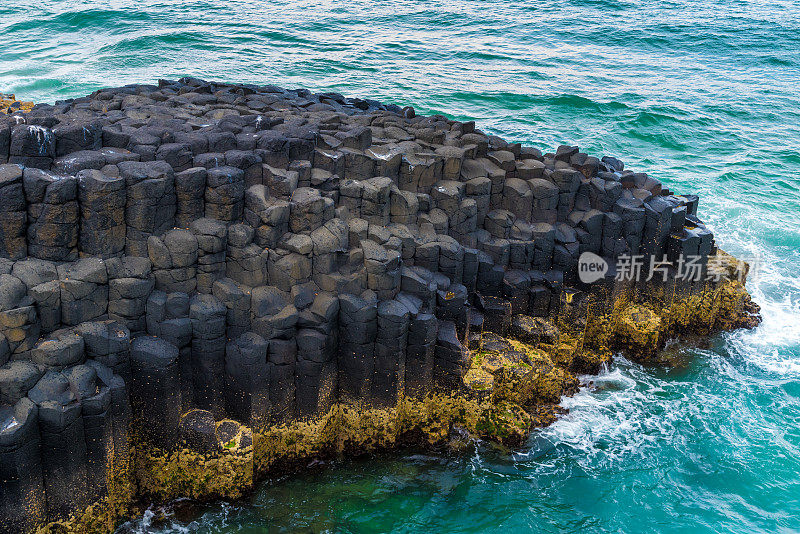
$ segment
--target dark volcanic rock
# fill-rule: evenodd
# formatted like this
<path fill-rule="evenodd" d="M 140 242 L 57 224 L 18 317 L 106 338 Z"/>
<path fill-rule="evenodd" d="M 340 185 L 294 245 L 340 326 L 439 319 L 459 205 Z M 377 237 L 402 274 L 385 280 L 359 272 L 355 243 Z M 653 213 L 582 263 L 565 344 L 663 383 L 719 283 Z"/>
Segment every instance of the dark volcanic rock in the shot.
<path fill-rule="evenodd" d="M 181 443 L 202 454 L 218 454 L 227 444 L 247 449 L 260 428 L 324 414 L 338 401 L 390 407 L 404 396 L 423 396 L 437 388 L 459 389 L 484 334 L 511 335 L 533 344 L 556 344 L 558 333 L 547 322 L 580 307 L 564 299 L 565 289 L 576 286 L 580 254 L 592 252 L 612 263 L 625 254 L 645 254 L 677 261 L 682 256 L 696 256 L 701 274 L 716 249 L 712 234 L 697 217 L 698 197 L 672 195 L 655 177 L 630 171 L 616 157 L 594 157 L 566 144 L 548 154 L 477 131 L 474 123 L 418 116 L 413 108 L 326 93 L 185 79 L 103 90 L 0 121 L 0 531 L 16 532 L 67 516 L 108 493 L 106 466 L 127 460 L 128 426 L 137 440 L 169 453 Z"/>

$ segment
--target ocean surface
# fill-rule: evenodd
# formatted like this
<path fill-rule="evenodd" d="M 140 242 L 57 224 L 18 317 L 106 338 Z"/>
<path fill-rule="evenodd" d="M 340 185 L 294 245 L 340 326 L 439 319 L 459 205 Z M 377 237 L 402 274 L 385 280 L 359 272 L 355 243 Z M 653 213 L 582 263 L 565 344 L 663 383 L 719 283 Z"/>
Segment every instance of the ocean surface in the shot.
<path fill-rule="evenodd" d="M 571 412 L 552 426 L 535 433 L 526 447 L 510 454 L 480 446 L 464 457 L 435 457 L 402 453 L 341 463 L 265 484 L 249 501 L 202 506 L 194 516 L 179 514 L 160 524 L 149 513 L 125 526 L 125 531 L 169 533 L 384 532 L 800 532 L 800 4 L 791 0 L 543 0 L 532 2 L 410 0 L 334 2 L 309 1 L 76 1 L 6 0 L 0 4 L 0 92 L 15 92 L 20 99 L 47 101 L 84 95 L 100 87 L 189 76 L 326 90 L 414 106 L 420 112 L 474 120 L 487 131 L 550 150 L 562 143 L 576 144 L 593 154 L 617 155 L 631 168 L 648 172 L 676 191 L 701 193 L 700 215 L 714 228 L 718 246 L 757 265 L 748 287 L 764 311 L 760 328 L 721 335 L 703 349 L 674 345 L 675 366 L 650 368 L 620 359 L 594 380 L 598 387 L 562 401 Z"/>

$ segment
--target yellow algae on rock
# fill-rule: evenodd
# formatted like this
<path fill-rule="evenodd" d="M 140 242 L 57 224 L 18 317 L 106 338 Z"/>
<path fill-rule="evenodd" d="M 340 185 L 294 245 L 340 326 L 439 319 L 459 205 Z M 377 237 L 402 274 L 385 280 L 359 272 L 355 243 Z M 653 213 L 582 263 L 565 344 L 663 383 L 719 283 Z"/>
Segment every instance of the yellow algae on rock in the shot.
<path fill-rule="evenodd" d="M 667 340 L 675 338 L 692 338 L 738 328 L 753 328 L 760 323 L 759 308 L 752 300 L 744 285 L 750 266 L 719 249 L 709 260 L 709 275 L 716 273 L 718 278 L 692 284 L 684 283 L 659 287 L 647 285 L 640 290 L 628 288 L 619 292 L 610 311 L 605 313 L 588 314 L 585 331 L 579 340 L 572 369 L 577 372 L 596 372 L 596 364 L 610 360 L 610 350 L 617 350 L 634 359 L 645 361 L 657 359 L 659 352 Z"/>
<path fill-rule="evenodd" d="M 576 350 L 573 355 L 572 362 L 570 366 L 570 370 L 579 374 L 594 374 L 598 373 L 602 366 L 610 363 L 612 359 L 612 351 L 607 347 L 602 347 L 592 348 L 585 346 L 580 350 Z"/>
<path fill-rule="evenodd" d="M 402 398 L 394 407 L 380 409 L 338 404 L 333 406 L 329 412 L 320 418 L 267 428 L 254 436 L 255 456 L 254 460 L 257 472 L 262 473 L 276 469 L 281 470 L 316 457 L 334 457 L 346 454 L 355 455 L 389 449 L 400 444 L 421 446 L 440 445 L 445 443 L 454 426 L 458 426 L 474 432 L 478 414 L 485 408 L 476 400 L 457 395 L 435 394 L 419 399 Z"/>
<path fill-rule="evenodd" d="M 533 420 L 528 412 L 518 405 L 507 401 L 500 401 L 482 411 L 477 423 L 476 430 L 478 435 L 507 446 L 521 446 L 527 438 L 533 425 Z"/>
<path fill-rule="evenodd" d="M 241 498 L 252 488 L 254 480 L 252 443 L 240 444 L 241 436 L 233 438 L 221 446 L 218 452 L 205 454 L 184 448 L 174 451 L 165 451 L 161 449 L 144 445 L 135 447 L 132 452 L 135 466 L 134 474 L 140 495 L 160 501 L 172 499 L 182 496 L 200 500 L 206 500 L 216 498 Z"/>
<path fill-rule="evenodd" d="M 494 384 L 494 375 L 486 369 L 483 365 L 477 364 L 473 364 L 468 370 L 463 379 L 466 386 L 476 392 L 486 391 L 491 390 Z"/>
<path fill-rule="evenodd" d="M 666 331 L 662 328 L 663 322 L 660 316 L 646 306 L 633 304 L 629 306 L 622 311 L 616 323 L 616 328 L 614 332 L 614 343 L 616 347 L 641 359 L 645 359 L 656 353 L 661 347 L 665 340 L 663 336 Z"/>
<path fill-rule="evenodd" d="M 734 280 L 723 282 L 712 290 L 688 297 L 674 304 L 667 312 L 666 317 L 672 330 L 678 335 L 708 335 L 714 332 L 728 330 L 736 328 L 754 328 L 760 321 L 759 308 L 752 300 L 742 283 Z"/>
<path fill-rule="evenodd" d="M 509 365 L 504 366 L 495 373 L 495 386 L 493 392 L 494 401 L 507 400 L 526 408 L 548 404 L 557 404 L 561 399 L 562 395 L 570 394 L 577 390 L 577 379 L 565 369 L 557 366 L 546 352 L 517 341 L 512 340 L 508 341 L 514 350 L 509 353 Z M 524 362 L 517 362 L 513 355 L 524 354 Z"/>
<path fill-rule="evenodd" d="M 28 112 L 33 108 L 34 104 L 33 102 L 21 101 L 17 101 L 14 94 L 6 94 L 0 93 L 0 113 L 9 114 L 20 111 L 23 112 Z"/>

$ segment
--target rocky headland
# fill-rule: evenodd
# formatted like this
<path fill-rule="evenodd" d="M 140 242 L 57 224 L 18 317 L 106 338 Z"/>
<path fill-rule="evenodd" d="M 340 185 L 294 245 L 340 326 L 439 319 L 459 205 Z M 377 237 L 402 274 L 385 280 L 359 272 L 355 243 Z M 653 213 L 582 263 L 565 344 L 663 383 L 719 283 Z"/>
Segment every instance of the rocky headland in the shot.
<path fill-rule="evenodd" d="M 698 197 L 670 192 L 656 178 L 629 170 L 615 157 L 596 158 L 568 145 L 548 154 L 480 132 L 473 123 L 416 115 L 414 110 L 338 94 L 186 79 L 94 91 L 90 96 L 49 105 L 3 102 L 0 137 L 0 532 L 110 532 L 145 503 L 181 498 L 241 498 L 265 475 L 302 466 L 314 459 L 367 453 L 399 446 L 444 447 L 476 437 L 511 447 L 523 444 L 532 429 L 554 421 L 561 397 L 578 391 L 578 374 L 595 373 L 618 351 L 641 361 L 659 361 L 664 342 L 758 324 L 758 309 L 744 289 L 748 266 L 723 252 L 697 215 Z M 588 252 L 609 267 L 592 283 L 581 282 L 579 258 Z M 637 255 L 644 259 L 644 277 L 622 277 L 618 267 Z M 657 258 L 661 275 L 647 277 L 650 258 Z M 697 277 L 683 276 L 689 256 Z"/>

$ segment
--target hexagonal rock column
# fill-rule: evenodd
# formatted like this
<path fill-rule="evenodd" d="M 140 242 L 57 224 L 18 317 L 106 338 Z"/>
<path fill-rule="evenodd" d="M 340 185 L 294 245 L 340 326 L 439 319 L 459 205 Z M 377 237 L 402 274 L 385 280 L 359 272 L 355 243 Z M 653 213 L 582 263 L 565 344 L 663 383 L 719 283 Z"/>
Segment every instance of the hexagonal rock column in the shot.
<path fill-rule="evenodd" d="M 334 204 L 332 200 L 321 196 L 318 190 L 310 188 L 299 188 L 292 193 L 291 200 L 291 208 L 289 222 L 289 228 L 294 233 L 299 233 L 315 230 L 327 221 L 333 218 L 334 214 Z"/>
<path fill-rule="evenodd" d="M 628 247 L 631 255 L 639 254 L 643 231 L 646 223 L 646 214 L 642 202 L 636 199 L 622 198 L 614 205 L 613 212 L 622 219 L 622 226 L 623 236 L 628 244 Z"/>
<path fill-rule="evenodd" d="M 433 389 L 433 378 L 434 362 L 438 325 L 438 319 L 431 313 L 421 312 L 412 317 L 409 322 L 405 360 L 405 395 L 413 397 L 421 397 Z"/>
<path fill-rule="evenodd" d="M 49 368 L 61 370 L 82 362 L 85 358 L 84 340 L 77 332 L 71 329 L 62 329 L 50 333 L 48 337 L 38 343 L 30 352 L 31 360 L 35 363 Z"/>
<path fill-rule="evenodd" d="M 60 124 L 53 129 L 53 133 L 55 138 L 55 155 L 60 157 L 72 153 L 79 151 L 83 151 L 98 150 L 102 145 L 102 121 L 96 120 L 91 121 L 71 121 L 66 123 Z"/>
<path fill-rule="evenodd" d="M 193 221 L 190 225 L 190 229 L 197 239 L 198 247 L 197 270 L 197 292 L 211 294 L 213 283 L 217 280 L 224 278 L 226 269 L 227 228 L 225 224 L 213 219 L 204 218 Z"/>
<path fill-rule="evenodd" d="M 162 239 L 156 236 L 149 236 L 147 244 L 148 254 L 153 266 L 156 288 L 168 292 L 181 292 L 189 294 L 194 293 L 197 285 L 196 270 L 198 258 L 198 239 L 191 231 L 183 229 L 174 229 L 167 232 Z"/>
<path fill-rule="evenodd" d="M 391 191 L 393 184 L 390 178 L 384 177 L 376 177 L 362 182 L 363 188 L 361 202 L 361 217 L 370 223 L 382 226 L 388 225 L 390 221 L 391 207 Z"/>
<path fill-rule="evenodd" d="M 557 212 L 559 196 L 559 190 L 558 186 L 549 180 L 542 178 L 533 178 L 528 180 L 532 195 L 532 208 L 531 217 L 532 221 L 542 222 L 555 223 L 557 219 Z"/>
<path fill-rule="evenodd" d="M 262 428 L 269 422 L 270 412 L 269 383 L 269 368 L 267 360 L 269 342 L 253 332 L 247 332 L 227 344 L 225 360 L 225 406 L 228 415 L 255 429 Z"/>
<path fill-rule="evenodd" d="M 194 404 L 194 398 L 192 350 L 191 346 L 193 334 L 191 320 L 189 316 L 190 299 L 188 294 L 177 292 L 168 294 L 156 289 L 150 295 L 147 301 L 147 330 L 148 334 L 164 339 L 179 349 L 179 364 L 181 384 L 181 395 L 182 405 L 185 409 Z"/>
<path fill-rule="evenodd" d="M 71 263 L 60 264 L 57 268 L 61 285 L 62 323 L 66 325 L 74 325 L 97 318 L 105 314 L 108 308 L 108 277 L 105 262 L 99 258 L 93 257 L 86 257 Z"/>
<path fill-rule="evenodd" d="M 327 222 L 321 227 L 311 232 L 311 240 L 313 245 L 312 256 L 312 267 L 314 280 L 318 281 L 335 272 L 340 264 L 340 259 L 349 249 L 348 225 L 341 219 L 335 218 Z"/>
<path fill-rule="evenodd" d="M 76 332 L 82 337 L 87 358 L 93 359 L 109 368 L 115 373 L 126 379 L 130 379 L 130 331 L 122 324 L 111 320 L 80 323 L 76 328 Z"/>
<path fill-rule="evenodd" d="M 20 354 L 30 350 L 34 345 L 40 334 L 40 327 L 33 299 L 26 295 L 25 285 L 17 278 L 8 274 L 0 274 L 0 331 L 6 339 L 11 353 Z"/>
<path fill-rule="evenodd" d="M 122 324 L 133 334 L 146 331 L 146 323 L 145 316 L 147 299 L 154 287 L 155 283 L 151 270 L 151 264 L 148 258 L 124 256 L 117 258 L 111 258 L 105 262 L 109 280 L 108 284 L 109 292 L 108 312 L 109 318 Z"/>
<path fill-rule="evenodd" d="M 396 223 L 410 225 L 416 223 L 419 210 L 419 201 L 416 193 L 399 190 L 396 186 L 391 189 L 390 204 L 390 218 L 392 223 Z M 355 215 L 360 216 L 360 210 Z"/>
<path fill-rule="evenodd" d="M 433 185 L 441 179 L 442 163 L 443 158 L 432 154 L 403 154 L 399 171 L 398 184 L 399 189 L 407 191 L 416 192 L 429 193 Z"/>
<path fill-rule="evenodd" d="M 226 334 L 228 339 L 234 339 L 251 330 L 251 288 L 247 286 L 243 286 L 228 278 L 215 281 L 211 293 L 227 307 L 226 326 Z"/>
<path fill-rule="evenodd" d="M 97 170 L 85 170 L 78 173 L 78 196 L 81 216 L 80 221 L 79 248 L 84 254 L 105 257 L 115 256 L 124 253 L 126 232 L 125 215 L 126 195 L 125 180 L 118 176 L 108 176 Z"/>
<path fill-rule="evenodd" d="M 27 395 L 29 390 L 35 386 L 44 373 L 44 368 L 37 365 L 28 360 L 15 360 L 7 363 L 0 367 L 0 404 L 14 406 L 21 399 Z"/>
<path fill-rule="evenodd" d="M 108 414 L 110 422 L 110 438 L 108 434 L 109 428 L 106 427 L 103 435 L 106 465 L 115 468 L 124 464 L 129 454 L 129 445 L 128 436 L 131 414 L 127 385 L 122 376 L 114 373 L 112 369 L 95 360 L 90 359 L 84 364 L 94 370 L 97 377 L 97 385 L 100 390 L 107 388 L 111 399 Z M 87 447 L 92 448 L 93 444 L 87 442 Z"/>
<path fill-rule="evenodd" d="M 206 217 L 228 222 L 235 222 L 241 220 L 243 215 L 245 184 L 245 175 L 243 170 L 234 167 L 224 166 L 209 169 L 207 173 L 205 195 L 205 213 Z"/>
<path fill-rule="evenodd" d="M 40 451 L 40 439 L 38 425 L 38 408 L 29 398 L 23 398 L 11 405 L 0 404 L 0 532 L 25 532 L 33 530 L 39 523 L 46 519 L 46 505 Z"/>
<path fill-rule="evenodd" d="M 34 257 L 54 261 L 72 261 L 78 258 L 78 223 L 79 217 L 77 197 L 77 179 L 73 176 L 58 175 L 37 169 L 28 168 L 24 171 L 23 182 L 28 208 L 28 221 L 27 232 L 28 254 Z"/>
<path fill-rule="evenodd" d="M 479 176 L 465 181 L 465 192 L 467 197 L 475 201 L 476 207 L 476 226 L 482 227 L 487 213 L 490 211 L 491 185 L 491 180 L 485 176 Z"/>
<path fill-rule="evenodd" d="M 37 404 L 39 411 L 39 426 L 42 466 L 45 485 L 48 519 L 66 518 L 70 514 L 88 505 L 88 460 L 82 413 L 82 404 L 71 387 L 67 376 L 60 372 L 48 371 L 28 394 L 30 399 Z"/>
<path fill-rule="evenodd" d="M 50 129 L 42 126 L 21 124 L 12 128 L 9 152 L 9 163 L 14 163 L 25 167 L 43 169 L 49 169 L 55 156 L 55 137 Z"/>
<path fill-rule="evenodd" d="M 252 242 L 254 237 L 254 231 L 252 227 L 246 224 L 235 224 L 228 228 L 228 245 L 226 257 L 226 276 L 231 279 L 245 286 L 254 287 L 266 284 L 268 276 L 267 267 L 268 250 Z"/>
<path fill-rule="evenodd" d="M 293 287 L 310 281 L 313 273 L 313 266 L 310 249 L 306 254 L 302 254 L 290 251 L 286 249 L 271 249 L 267 265 L 269 280 L 270 284 L 285 292 L 289 292 Z"/>
<path fill-rule="evenodd" d="M 371 400 L 377 405 L 389 406 L 394 404 L 403 391 L 406 366 L 406 347 L 410 312 L 404 304 L 395 300 L 379 302 L 377 312 L 377 334 L 375 340 L 375 348 L 374 369 L 371 382 Z"/>
<path fill-rule="evenodd" d="M 144 440 L 152 445 L 165 449 L 171 449 L 177 443 L 181 409 L 181 393 L 178 363 L 178 348 L 162 339 L 144 336 L 135 339 L 131 345 L 131 386 L 129 390 L 135 431 L 139 432 Z"/>
<path fill-rule="evenodd" d="M 367 275 L 367 286 L 377 294 L 380 300 L 391 300 L 399 291 L 401 279 L 401 257 L 399 251 L 388 249 L 371 241 L 365 241 L 361 243 L 364 254 L 364 264 Z"/>
<path fill-rule="evenodd" d="M 434 370 L 434 380 L 437 386 L 449 389 L 459 388 L 469 364 L 469 355 L 459 338 L 454 323 L 449 321 L 441 321 L 439 326 L 435 351 Z"/>
<path fill-rule="evenodd" d="M 254 185 L 247 190 L 245 196 L 245 209 L 244 216 L 249 225 L 255 229 L 254 241 L 261 247 L 275 247 L 281 238 L 289 229 L 290 203 L 284 200 L 269 197 L 267 189 L 264 185 Z"/>
<path fill-rule="evenodd" d="M 252 152 L 244 150 L 230 150 L 225 152 L 225 165 L 237 168 L 243 171 L 245 176 L 245 186 L 248 187 L 258 184 L 262 184 L 263 176 L 263 163 L 260 156 Z"/>
<path fill-rule="evenodd" d="M 114 441 L 113 437 L 112 400 L 111 390 L 102 382 L 98 382 L 96 369 L 92 366 L 86 365 L 76 365 L 63 372 L 69 381 L 70 385 L 82 407 L 81 416 L 83 422 L 87 461 L 87 488 L 89 501 L 93 502 L 107 494 L 107 472 L 108 462 L 112 460 Z"/>
<path fill-rule="evenodd" d="M 295 377 L 297 354 L 297 345 L 295 339 L 270 339 L 269 343 L 268 358 L 270 373 L 269 395 L 271 407 L 271 422 L 274 424 L 287 423 L 295 420 L 297 413 Z"/>
<path fill-rule="evenodd" d="M 23 172 L 21 166 L 9 164 L 0 166 L 0 212 L 4 213 L 0 221 L 0 257 L 12 259 L 23 259 L 27 254 L 26 228 L 27 224 L 27 207 L 23 187 Z"/>
<path fill-rule="evenodd" d="M 298 323 L 301 327 L 297 332 L 298 355 L 296 373 L 296 384 L 298 412 L 300 416 L 322 415 L 330 409 L 336 398 L 338 378 L 337 374 L 338 324 L 339 299 L 333 295 L 320 292 L 309 306 L 301 311 Z"/>
<path fill-rule="evenodd" d="M 519 219 L 530 220 L 533 197 L 529 184 L 518 178 L 507 178 L 504 184 L 503 195 L 503 207 L 514 214 Z"/>
<path fill-rule="evenodd" d="M 262 173 L 263 185 L 267 186 L 271 196 L 279 199 L 288 200 L 297 187 L 299 180 L 299 173 L 296 171 L 279 168 L 266 164 L 262 165 Z"/>
<path fill-rule="evenodd" d="M 193 167 L 175 174 L 175 182 L 176 196 L 177 200 L 175 222 L 176 226 L 183 228 L 188 228 L 193 221 L 205 216 L 205 193 L 207 170 L 202 167 Z"/>
<path fill-rule="evenodd" d="M 198 294 L 191 297 L 189 314 L 192 325 L 192 373 L 195 405 L 199 408 L 209 410 L 218 418 L 224 417 L 225 399 L 224 401 L 226 330 L 226 307 L 217 299 L 211 295 Z"/>
<path fill-rule="evenodd" d="M 348 294 L 340 295 L 338 369 L 339 397 L 341 401 L 358 401 L 367 398 L 374 369 L 375 343 L 377 332 L 377 297 L 374 292 L 368 291 L 360 296 Z"/>
<path fill-rule="evenodd" d="M 23 282 L 28 290 L 28 295 L 35 301 L 38 317 L 42 332 L 50 332 L 59 328 L 61 324 L 61 293 L 56 264 L 51 262 L 34 258 L 27 259 L 15 262 L 11 270 L 11 274 Z"/>
<path fill-rule="evenodd" d="M 177 201 L 176 202 L 174 175 L 173 169 L 168 163 L 161 161 L 143 162 L 125 161 L 118 164 L 120 175 L 126 182 L 126 199 L 125 218 L 127 227 L 125 255 L 147 257 L 147 240 L 150 235 L 161 235 L 173 227 Z"/>

